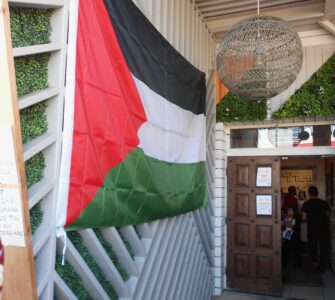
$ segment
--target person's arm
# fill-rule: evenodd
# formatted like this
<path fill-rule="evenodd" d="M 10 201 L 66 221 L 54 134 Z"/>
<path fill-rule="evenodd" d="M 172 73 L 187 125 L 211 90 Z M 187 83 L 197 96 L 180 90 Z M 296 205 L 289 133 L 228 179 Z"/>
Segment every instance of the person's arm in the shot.
<path fill-rule="evenodd" d="M 304 211 L 302 211 L 302 220 L 305 221 L 307 220 L 307 213 Z"/>
<path fill-rule="evenodd" d="M 306 203 L 304 203 L 301 210 L 301 219 L 302 221 L 306 221 L 308 216 L 307 217 L 306 207 Z"/>

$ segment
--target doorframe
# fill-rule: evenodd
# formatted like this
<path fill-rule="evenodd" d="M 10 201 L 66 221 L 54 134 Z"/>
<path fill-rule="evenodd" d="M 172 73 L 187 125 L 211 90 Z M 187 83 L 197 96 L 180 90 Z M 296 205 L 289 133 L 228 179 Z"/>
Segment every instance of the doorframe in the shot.
<path fill-rule="evenodd" d="M 223 149 L 223 155 L 219 155 L 217 158 L 221 159 L 224 163 L 225 173 L 227 170 L 227 161 L 229 157 L 238 156 L 281 156 L 279 157 L 288 156 L 320 156 L 322 157 L 330 155 L 334 155 L 334 147 L 329 146 L 311 147 L 298 148 L 294 147 L 290 148 L 288 147 L 263 149 L 255 148 L 230 148 L 230 131 L 233 129 L 267 128 L 272 128 L 296 126 L 332 125 L 335 124 L 335 116 L 328 119 L 312 120 L 301 120 L 282 123 L 274 122 L 271 120 L 260 123 L 251 123 L 247 124 L 243 123 L 225 124 L 221 123 L 217 124 L 217 131 L 221 129 L 225 135 L 223 139 L 225 146 Z M 227 215 L 227 205 L 228 201 L 227 196 L 227 189 L 225 187 L 223 196 L 218 199 L 222 199 L 222 203 L 219 204 L 224 208 L 223 212 L 224 218 L 223 227 L 223 243 L 221 244 L 222 262 L 222 291 L 229 289 L 227 285 L 227 240 L 227 223 L 226 219 Z M 223 176 L 223 186 L 227 187 L 227 176 Z M 222 142 L 216 138 L 216 143 L 220 143 Z M 216 149 L 220 149 L 220 147 L 216 147 Z"/>

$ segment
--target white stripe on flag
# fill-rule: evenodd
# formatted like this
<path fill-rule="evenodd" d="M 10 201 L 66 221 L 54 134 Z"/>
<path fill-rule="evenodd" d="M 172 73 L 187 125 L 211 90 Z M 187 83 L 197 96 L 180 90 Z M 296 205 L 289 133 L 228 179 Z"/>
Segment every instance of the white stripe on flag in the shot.
<path fill-rule="evenodd" d="M 133 76 L 135 82 L 141 98 L 146 114 L 148 121 L 141 126 L 138 132 L 140 143 L 139 147 L 141 147 L 146 155 L 164 161 L 176 163 L 196 163 L 200 161 L 205 161 L 206 155 L 205 141 L 206 139 L 206 119 L 204 114 L 197 115 L 174 104 L 150 89 L 145 83 Z"/>
<path fill-rule="evenodd" d="M 66 221 L 68 199 L 71 158 L 73 138 L 74 107 L 75 97 L 75 80 L 76 58 L 76 51 L 78 16 L 78 10 L 79 4 L 78 0 L 72 0 L 69 7 L 70 12 L 69 17 L 69 39 L 67 63 L 66 84 L 66 89 L 64 109 L 64 125 L 62 143 L 62 152 L 60 172 L 56 213 L 57 236 L 59 237 L 65 234 L 63 227 Z"/>

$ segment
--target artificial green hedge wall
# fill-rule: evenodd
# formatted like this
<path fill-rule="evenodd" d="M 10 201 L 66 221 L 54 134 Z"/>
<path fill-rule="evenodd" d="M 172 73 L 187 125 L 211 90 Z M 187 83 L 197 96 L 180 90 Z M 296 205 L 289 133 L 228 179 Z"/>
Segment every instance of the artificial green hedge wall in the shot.
<path fill-rule="evenodd" d="M 48 128 L 48 124 L 46 112 L 47 104 L 48 102 L 44 101 L 24 109 L 20 111 L 20 122 L 21 126 L 22 138 L 23 143 L 26 143 L 47 132 Z"/>
<path fill-rule="evenodd" d="M 12 47 L 19 47 L 50 43 L 50 37 L 52 29 L 50 22 L 50 18 L 53 12 L 53 9 L 45 9 L 23 8 L 19 8 L 12 7 L 10 10 L 10 24 L 12 36 Z"/>
<path fill-rule="evenodd" d="M 119 272 L 124 281 L 128 280 L 129 279 L 129 275 L 127 273 L 123 268 L 120 263 L 110 243 L 105 240 L 100 230 L 98 229 L 92 229 L 99 240 L 99 241 L 108 255 L 112 261 L 114 265 Z"/>
<path fill-rule="evenodd" d="M 48 63 L 50 55 L 49 53 L 43 53 L 34 55 L 19 57 L 15 58 L 14 62 L 15 64 L 15 72 L 17 88 L 17 92 L 18 96 L 20 96 L 44 89 L 48 87 Z"/>
<path fill-rule="evenodd" d="M 225 122 L 248 121 L 255 121 L 264 120 L 267 115 L 267 101 L 265 100 L 253 101 L 255 100 L 248 100 L 237 96 L 233 93 L 229 92 L 217 106 L 216 119 L 217 122 Z"/>
<path fill-rule="evenodd" d="M 91 255 L 88 250 L 84 244 L 80 234 L 74 231 L 72 231 L 67 233 L 67 235 L 78 251 L 79 253 L 85 261 L 105 291 L 109 296 L 112 299 L 118 299 L 118 296 L 115 291 L 113 287 L 109 281 L 106 278 L 99 266 Z"/>
<path fill-rule="evenodd" d="M 48 9 L 44 9 L 22 8 L 10 7 L 10 21 L 13 47 L 18 47 L 49 43 L 52 29 L 50 22 L 50 17 L 54 10 Z M 47 88 L 48 86 L 48 63 L 50 54 L 46 53 L 14 58 L 18 97 L 24 95 Z M 27 108 L 20 111 L 20 116 L 21 130 L 23 143 L 26 143 L 46 132 L 48 127 L 46 112 L 47 102 L 42 102 Z M 43 153 L 39 153 L 26 162 L 26 170 L 27 184 L 28 188 L 42 179 L 45 166 Z M 33 222 L 40 222 L 39 218 L 41 215 L 37 213 L 38 217 Z"/>
<path fill-rule="evenodd" d="M 74 269 L 70 263 L 69 263 L 65 260 L 64 266 L 62 266 L 62 256 L 57 254 L 56 259 L 56 271 L 60 277 L 64 280 L 65 283 L 77 297 L 78 299 L 83 300 L 90 300 L 92 299 L 85 288 L 85 287 L 80 277 L 76 271 Z"/>
<path fill-rule="evenodd" d="M 26 160 L 25 167 L 26 179 L 27 183 L 27 187 L 29 188 L 34 184 L 38 182 L 43 179 L 45 166 L 45 161 L 44 156 L 42 152 L 39 152 L 27 161 Z"/>
<path fill-rule="evenodd" d="M 38 228 L 41 224 L 43 219 L 43 215 L 44 213 L 42 209 L 41 202 L 39 202 L 31 209 L 30 210 L 30 221 L 32 234 L 34 234 Z"/>
<path fill-rule="evenodd" d="M 133 260 L 134 258 L 134 253 L 132 248 L 130 244 L 126 239 L 121 232 L 120 227 L 116 227 L 117 230 L 119 235 L 120 235 L 121 238 L 129 253 L 132 258 Z"/>
<path fill-rule="evenodd" d="M 307 82 L 288 99 L 281 108 L 272 115 L 273 119 L 301 118 L 305 117 L 328 116 L 335 115 L 335 54 L 333 54 L 321 68 L 315 73 L 312 76 Z"/>

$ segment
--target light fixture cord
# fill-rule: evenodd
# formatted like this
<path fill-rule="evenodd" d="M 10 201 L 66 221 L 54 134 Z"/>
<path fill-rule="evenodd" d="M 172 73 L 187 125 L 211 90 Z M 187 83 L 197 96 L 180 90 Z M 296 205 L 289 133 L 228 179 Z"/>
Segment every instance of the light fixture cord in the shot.
<path fill-rule="evenodd" d="M 257 0 L 257 13 L 259 17 L 259 0 Z"/>
<path fill-rule="evenodd" d="M 260 37 L 259 26 L 259 0 L 257 0 L 257 13 L 258 17 L 257 22 L 257 28 L 258 26 L 257 31 L 257 39 L 261 38 Z"/>

